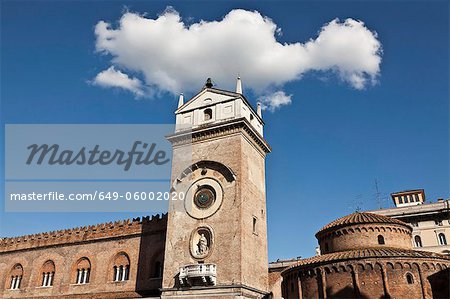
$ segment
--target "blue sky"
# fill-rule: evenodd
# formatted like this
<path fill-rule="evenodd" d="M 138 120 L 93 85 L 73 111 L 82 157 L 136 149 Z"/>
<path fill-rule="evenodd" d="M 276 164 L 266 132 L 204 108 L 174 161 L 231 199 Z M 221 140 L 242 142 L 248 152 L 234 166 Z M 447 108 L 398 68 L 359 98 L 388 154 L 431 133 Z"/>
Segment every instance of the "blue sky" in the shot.
<path fill-rule="evenodd" d="M 267 158 L 267 186 L 269 254 L 270 259 L 313 256 L 316 243 L 314 233 L 329 221 L 353 212 L 358 206 L 363 209 L 376 209 L 374 180 L 378 180 L 383 207 L 391 206 L 388 193 L 405 189 L 424 188 L 430 201 L 440 197 L 449 198 L 449 71 L 449 9 L 447 1 L 315 2 L 274 1 L 264 2 L 195 2 L 181 1 L 169 3 L 188 22 L 220 20 L 232 9 L 243 8 L 269 17 L 283 32 L 276 39 L 282 43 L 304 42 L 316 37 L 321 27 L 335 18 L 362 20 L 369 29 L 376 31 L 383 48 L 381 67 L 377 84 L 358 90 L 329 72 L 305 72 L 300 80 L 293 80 L 282 85 L 284 92 L 292 96 L 292 103 L 272 112 L 264 111 L 265 136 L 274 150 Z M 164 2 L 143 2 L 101 1 L 93 3 L 73 1 L 68 2 L 48 1 L 1 1 L 1 124 L 80 123 L 173 123 L 177 96 L 169 92 L 160 92 L 157 97 L 136 99 L 132 93 L 118 89 L 103 88 L 89 83 L 97 74 L 110 66 L 111 56 L 95 53 L 95 26 L 101 19 L 116 26 L 126 7 L 132 12 L 147 13 L 147 18 L 156 18 L 169 4 Z M 0 236 L 11 236 L 91 224 L 136 216 L 128 213 L 6 213 L 0 205 Z M 254 105 L 258 92 L 248 89 L 246 93 Z"/>

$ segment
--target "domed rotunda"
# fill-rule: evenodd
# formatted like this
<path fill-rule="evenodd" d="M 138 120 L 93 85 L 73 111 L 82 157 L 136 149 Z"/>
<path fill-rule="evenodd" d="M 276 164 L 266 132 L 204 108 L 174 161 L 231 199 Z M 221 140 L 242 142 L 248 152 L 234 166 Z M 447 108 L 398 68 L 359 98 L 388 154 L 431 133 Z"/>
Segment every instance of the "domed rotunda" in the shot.
<path fill-rule="evenodd" d="M 357 212 L 336 220 L 330 223 L 317 232 L 316 237 L 319 243 L 321 254 L 311 258 L 299 260 L 297 264 L 283 271 L 282 291 L 284 299 L 301 298 L 404 298 L 412 299 L 419 298 L 449 298 L 449 283 L 450 257 L 434 253 L 412 250 L 412 228 L 407 224 L 399 220 L 384 216 L 371 213 Z"/>

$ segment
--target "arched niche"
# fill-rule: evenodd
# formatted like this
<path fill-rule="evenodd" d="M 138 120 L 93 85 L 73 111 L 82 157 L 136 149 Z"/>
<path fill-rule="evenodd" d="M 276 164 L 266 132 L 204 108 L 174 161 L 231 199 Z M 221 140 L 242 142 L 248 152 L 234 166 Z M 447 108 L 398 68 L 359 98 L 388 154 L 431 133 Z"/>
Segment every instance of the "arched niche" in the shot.
<path fill-rule="evenodd" d="M 203 259 L 207 257 L 211 254 L 213 250 L 214 238 L 213 232 L 211 228 L 206 226 L 202 226 L 197 228 L 191 233 L 190 242 L 190 251 L 192 256 L 197 259 Z"/>

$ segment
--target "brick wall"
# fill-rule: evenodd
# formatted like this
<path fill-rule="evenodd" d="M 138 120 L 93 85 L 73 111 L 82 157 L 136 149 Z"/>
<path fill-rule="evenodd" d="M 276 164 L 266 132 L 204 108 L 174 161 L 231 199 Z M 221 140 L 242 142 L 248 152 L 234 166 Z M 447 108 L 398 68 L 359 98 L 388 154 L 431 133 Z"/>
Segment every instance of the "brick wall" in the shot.
<path fill-rule="evenodd" d="M 283 274 L 284 279 L 282 285 L 283 295 L 285 299 L 301 298 L 305 299 L 322 298 L 322 290 L 326 290 L 327 298 L 384 298 L 387 294 L 393 298 L 401 298 L 416 299 L 447 298 L 441 296 L 448 296 L 448 281 L 450 265 L 450 261 L 440 261 L 428 259 L 400 259 L 378 258 L 376 259 L 366 259 L 336 263 L 332 263 L 318 267 L 302 267 Z M 408 281 L 407 275 L 411 275 L 413 281 Z M 300 280 L 301 290 L 297 287 Z"/>
<path fill-rule="evenodd" d="M 121 221 L 73 229 L 13 238 L 3 239 L 0 244 L 0 298 L 62 298 L 66 296 L 73 298 L 80 296 L 84 298 L 113 298 L 138 297 L 156 292 L 161 285 L 161 278 L 153 277 L 155 273 L 154 265 L 157 260 L 163 263 L 167 217 L 156 217 Z M 123 255 L 128 258 L 130 265 L 129 281 L 114 282 L 114 262 L 118 255 Z M 82 259 L 89 262 L 84 265 L 90 264 L 90 276 L 89 283 L 81 285 L 76 285 L 76 263 Z M 49 260 L 56 266 L 52 287 L 42 287 L 43 267 Z M 19 290 L 10 290 L 11 280 L 11 271 L 17 263 L 23 267 L 23 275 Z"/>
<path fill-rule="evenodd" d="M 369 225 L 354 225 L 332 231 L 319 237 L 320 248 L 322 253 L 326 253 L 372 247 L 379 247 L 380 245 L 378 239 L 381 235 L 384 241 L 383 246 L 408 249 L 412 247 L 411 234 L 411 230 L 399 225 L 392 225 L 373 224 Z"/>

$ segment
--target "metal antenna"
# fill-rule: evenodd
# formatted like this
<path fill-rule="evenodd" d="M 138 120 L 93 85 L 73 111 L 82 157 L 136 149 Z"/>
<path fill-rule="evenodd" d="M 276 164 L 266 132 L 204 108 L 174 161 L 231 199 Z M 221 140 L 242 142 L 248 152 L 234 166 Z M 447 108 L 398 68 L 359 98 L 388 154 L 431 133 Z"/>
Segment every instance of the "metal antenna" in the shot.
<path fill-rule="evenodd" d="M 352 200 L 352 205 L 350 207 L 352 211 L 356 212 L 360 212 L 362 210 L 363 200 L 363 195 L 361 194 L 359 194 L 355 196 L 353 202 Z"/>
<path fill-rule="evenodd" d="M 382 208 L 381 203 L 381 198 L 380 196 L 381 194 L 379 190 L 378 180 L 376 178 L 375 181 L 375 186 L 376 192 L 375 194 L 379 210 L 380 209 Z"/>

